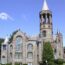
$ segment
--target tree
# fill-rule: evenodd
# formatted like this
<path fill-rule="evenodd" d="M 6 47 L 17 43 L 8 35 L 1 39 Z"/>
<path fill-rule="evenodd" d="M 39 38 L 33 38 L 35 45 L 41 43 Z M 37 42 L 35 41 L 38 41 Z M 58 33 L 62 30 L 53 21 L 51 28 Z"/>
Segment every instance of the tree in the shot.
<path fill-rule="evenodd" d="M 53 50 L 51 46 L 51 43 L 49 42 L 45 42 L 44 44 L 43 42 L 43 46 L 42 57 L 42 64 L 45 65 L 48 63 L 48 65 L 54 65 L 54 57 Z"/>

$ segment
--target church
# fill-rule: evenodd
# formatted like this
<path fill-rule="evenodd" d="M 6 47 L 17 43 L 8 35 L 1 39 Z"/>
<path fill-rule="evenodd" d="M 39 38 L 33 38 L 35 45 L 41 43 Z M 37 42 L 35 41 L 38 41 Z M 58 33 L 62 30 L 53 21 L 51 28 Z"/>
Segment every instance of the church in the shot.
<path fill-rule="evenodd" d="M 20 30 L 15 31 L 12 35 L 11 38 L 7 38 L 6 36 L 6 38 L 2 44 L 1 47 L 1 63 L 3 64 L 12 63 L 12 65 L 15 65 L 17 63 L 20 65 L 26 64 L 29 65 L 39 65 L 39 62 L 43 61 L 42 60 L 42 51 L 43 45 L 44 43 L 42 42 L 48 42 L 48 40 L 51 44 L 54 52 L 53 51 L 54 55 L 55 60 L 56 59 L 60 59 L 58 58 L 63 59 L 63 37 L 61 33 L 59 32 L 57 32 L 55 36 L 53 33 L 53 24 L 52 19 L 53 15 L 52 17 L 52 11 L 49 10 L 46 0 L 44 0 L 44 3 L 41 11 L 40 11 L 39 15 L 40 23 L 39 21 L 40 25 L 40 28 L 39 35 L 35 36 L 32 37 L 28 36 Z"/>

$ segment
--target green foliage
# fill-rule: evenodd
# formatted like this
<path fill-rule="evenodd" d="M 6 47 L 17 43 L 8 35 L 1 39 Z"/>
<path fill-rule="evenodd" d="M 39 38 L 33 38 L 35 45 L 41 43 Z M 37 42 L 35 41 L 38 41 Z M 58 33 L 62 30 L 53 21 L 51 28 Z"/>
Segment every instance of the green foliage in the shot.
<path fill-rule="evenodd" d="M 65 60 L 63 60 L 64 62 L 65 65 Z"/>
<path fill-rule="evenodd" d="M 22 65 L 26 65 L 28 64 L 24 64 Z"/>
<path fill-rule="evenodd" d="M 43 65 L 43 63 L 39 63 L 39 65 Z"/>
<path fill-rule="evenodd" d="M 12 63 L 7 63 L 9 64 L 5 64 L 8 65 L 12 65 Z"/>
<path fill-rule="evenodd" d="M 6 63 L 8 64 L 0 64 L 3 65 L 13 65 L 10 63 Z"/>
<path fill-rule="evenodd" d="M 0 48 L 1 46 L 1 45 L 4 41 L 5 40 L 1 38 L 0 41 Z"/>
<path fill-rule="evenodd" d="M 47 63 L 49 64 L 47 65 L 55 65 L 57 64 L 53 64 L 55 63 L 51 61 Z"/>
<path fill-rule="evenodd" d="M 65 65 L 65 63 L 62 64 Z"/>
<path fill-rule="evenodd" d="M 0 64 L 3 65 L 12 65 L 12 63 L 7 63 L 9 64 Z M 15 63 L 15 65 L 20 65 L 20 63 Z M 22 65 L 26 65 L 28 64 L 24 64 Z"/>
<path fill-rule="evenodd" d="M 48 64 L 49 65 L 53 65 L 54 63 L 53 59 L 54 60 L 53 50 L 51 46 L 51 43 L 49 42 L 45 42 L 44 44 L 43 42 L 43 46 L 42 57 L 42 61 L 43 65 L 46 65 L 46 60 Z"/>
<path fill-rule="evenodd" d="M 20 63 L 15 63 L 15 65 L 20 65 Z"/>
<path fill-rule="evenodd" d="M 63 59 L 57 59 L 53 61 L 56 63 L 54 64 L 59 65 L 63 65 L 64 62 Z"/>
<path fill-rule="evenodd" d="M 20 63 L 15 63 L 15 65 L 20 65 Z M 24 64 L 22 65 L 26 65 L 28 64 Z"/>

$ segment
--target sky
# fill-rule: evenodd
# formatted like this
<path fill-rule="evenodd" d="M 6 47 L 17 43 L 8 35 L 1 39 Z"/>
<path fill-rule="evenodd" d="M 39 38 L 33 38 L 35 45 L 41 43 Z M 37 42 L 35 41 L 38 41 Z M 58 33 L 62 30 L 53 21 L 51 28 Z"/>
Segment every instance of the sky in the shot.
<path fill-rule="evenodd" d="M 12 33 L 13 32 L 18 29 L 19 29 L 24 32 L 28 34 L 26 35 L 30 35 L 30 36 L 39 34 L 40 30 L 39 24 L 40 25 L 39 13 L 42 9 L 42 7 L 44 0 L 0 0 L 0 38 L 5 38 L 6 36 L 10 36 Z M 52 12 L 53 18 L 52 16 L 53 27 L 53 31 L 55 35 L 57 31 L 57 30 L 61 32 L 63 36 L 63 44 L 65 47 L 65 40 L 64 42 L 65 38 L 65 28 L 64 30 L 65 26 L 65 0 L 47 0 L 47 3 L 49 8 Z"/>

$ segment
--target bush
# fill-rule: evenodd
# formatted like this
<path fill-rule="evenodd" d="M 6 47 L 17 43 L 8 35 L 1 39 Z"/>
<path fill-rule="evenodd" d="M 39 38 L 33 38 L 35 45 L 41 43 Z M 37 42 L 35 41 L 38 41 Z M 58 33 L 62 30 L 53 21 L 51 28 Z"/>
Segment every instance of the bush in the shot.
<path fill-rule="evenodd" d="M 20 65 L 20 63 L 15 63 L 15 65 Z"/>
<path fill-rule="evenodd" d="M 13 65 L 10 63 L 6 63 L 8 64 L 0 64 L 3 65 Z"/>
<path fill-rule="evenodd" d="M 3 65 L 7 65 L 5 64 L 0 64 Z"/>
<path fill-rule="evenodd" d="M 54 60 L 55 64 L 58 65 L 63 65 L 64 61 L 61 59 L 56 59 L 58 60 Z"/>
<path fill-rule="evenodd" d="M 12 63 L 7 63 L 9 64 L 0 64 L 3 65 L 12 65 Z M 20 63 L 15 63 L 15 65 L 20 65 Z M 22 65 L 26 65 L 28 64 L 24 64 Z"/>
<path fill-rule="evenodd" d="M 5 64 L 8 65 L 12 65 L 12 63 L 7 63 L 9 64 Z"/>
<path fill-rule="evenodd" d="M 39 65 L 43 65 L 44 64 L 39 62 Z"/>
<path fill-rule="evenodd" d="M 22 63 L 15 63 L 15 65 L 20 65 Z M 24 64 L 22 65 L 26 65 L 28 64 Z"/>
<path fill-rule="evenodd" d="M 48 65 L 55 65 L 54 62 L 50 61 L 52 62 L 48 62 Z"/>
<path fill-rule="evenodd" d="M 22 65 L 26 65 L 28 64 L 24 64 Z"/>

